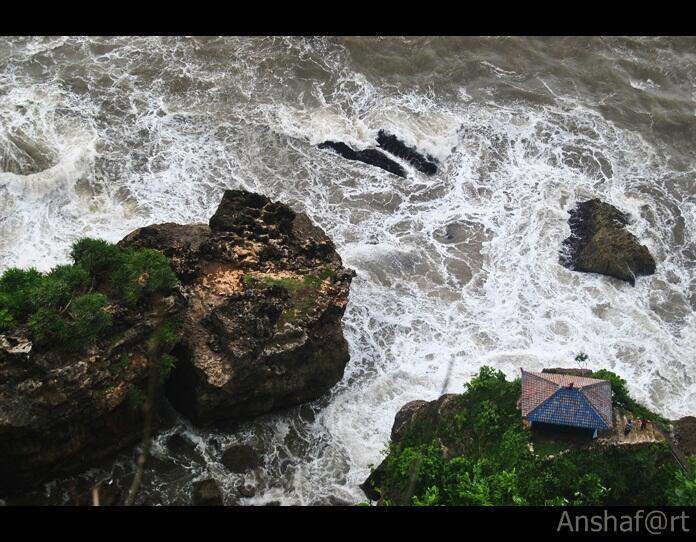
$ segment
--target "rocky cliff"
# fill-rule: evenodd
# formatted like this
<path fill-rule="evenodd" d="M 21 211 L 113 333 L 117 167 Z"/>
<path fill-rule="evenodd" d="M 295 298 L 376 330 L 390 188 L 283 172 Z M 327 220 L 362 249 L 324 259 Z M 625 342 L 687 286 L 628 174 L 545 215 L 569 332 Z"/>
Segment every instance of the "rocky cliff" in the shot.
<path fill-rule="evenodd" d="M 120 242 L 122 246 L 155 248 L 166 254 L 182 284 L 183 294 L 187 301 L 182 342 L 173 350 L 178 363 L 167 385 L 167 395 L 174 406 L 196 423 L 209 424 L 220 420 L 245 418 L 317 398 L 341 379 L 349 354 L 341 325 L 353 272 L 344 268 L 331 240 L 303 214 L 293 212 L 288 206 L 270 201 L 267 197 L 242 191 L 225 191 L 221 204 L 208 225 L 161 224 L 136 230 Z"/>
<path fill-rule="evenodd" d="M 81 286 L 80 294 L 100 288 L 109 304 L 95 308 L 93 315 L 111 322 L 86 350 L 71 349 L 55 340 L 38 345 L 29 329 L 34 321 L 15 325 L 2 304 L 6 321 L 0 328 L 0 496 L 16 493 L 61 474 L 85 469 L 98 460 L 138 442 L 142 437 L 143 414 L 141 409 L 149 365 L 148 344 L 165 322 L 173 322 L 166 380 L 158 393 L 160 406 L 172 405 L 196 424 L 210 424 L 231 419 L 242 419 L 317 398 L 341 379 L 349 354 L 341 324 L 353 272 L 344 268 L 331 240 L 304 215 L 258 194 L 228 189 L 209 224 L 163 224 L 144 227 L 129 234 L 115 247 L 101 241 L 87 241 L 110 254 L 146 255 L 146 262 L 165 256 L 171 269 L 152 268 L 151 272 L 124 273 L 122 264 L 114 265 L 110 276 L 121 281 L 124 300 L 115 295 L 113 285 L 103 278 Z M 124 299 L 146 290 L 156 273 L 174 270 L 179 283 L 134 302 Z M 79 325 L 69 318 L 73 308 L 68 303 L 54 308 L 52 325 Z M 98 269 L 101 253 L 83 259 Z M 35 311 L 46 295 L 30 294 Z M 53 287 L 52 276 L 29 272 Z M 87 278 L 88 274 L 77 261 L 73 266 Z"/>

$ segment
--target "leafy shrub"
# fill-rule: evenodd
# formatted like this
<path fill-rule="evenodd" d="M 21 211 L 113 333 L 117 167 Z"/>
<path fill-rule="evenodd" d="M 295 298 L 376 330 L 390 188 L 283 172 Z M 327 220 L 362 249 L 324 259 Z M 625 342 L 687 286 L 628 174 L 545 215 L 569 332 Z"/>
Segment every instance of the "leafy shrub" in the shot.
<path fill-rule="evenodd" d="M 79 265 L 59 265 L 42 278 L 42 280 L 36 291 L 36 301 L 37 305 L 47 307 L 62 308 L 66 306 L 76 292 L 85 291 L 89 286 L 90 277 L 87 271 Z"/>
<path fill-rule="evenodd" d="M 148 249 L 133 250 L 127 249 L 122 252 L 118 268 L 113 272 L 111 279 L 114 287 L 121 297 L 131 303 L 136 301 L 145 294 L 149 294 L 173 287 L 177 282 L 176 276 L 172 270 L 166 257 L 156 250 Z"/>
<path fill-rule="evenodd" d="M 74 299 L 69 309 L 70 315 L 73 320 L 70 326 L 72 331 L 75 336 L 74 343 L 79 346 L 86 346 L 94 343 L 99 335 L 111 326 L 112 322 L 112 318 L 110 314 L 104 310 L 107 300 L 106 295 L 99 293 L 84 294 Z"/>
<path fill-rule="evenodd" d="M 17 325 L 11 313 L 7 309 L 3 308 L 4 309 L 0 309 L 0 331 L 3 331 L 7 329 L 11 329 Z"/>
<path fill-rule="evenodd" d="M 43 346 L 49 345 L 66 346 L 71 339 L 70 328 L 69 323 L 59 315 L 55 309 L 49 308 L 41 308 L 29 318 L 29 325 L 34 342 Z"/>
<path fill-rule="evenodd" d="M 99 293 L 83 294 L 74 299 L 69 308 L 70 319 L 63 318 L 55 309 L 42 307 L 29 319 L 29 326 L 34 340 L 37 344 L 45 346 L 55 346 L 60 349 L 82 349 L 94 343 L 101 332 L 109 328 L 112 322 L 111 315 L 103 310 L 107 302 L 106 296 Z"/>
<path fill-rule="evenodd" d="M 90 275 L 92 278 L 97 280 L 105 277 L 111 272 L 118 267 L 121 257 L 121 250 L 116 245 L 100 239 L 82 238 L 72 244 L 71 256 L 75 264 L 82 266 Z"/>
<path fill-rule="evenodd" d="M 176 365 L 176 358 L 170 354 L 164 354 L 160 360 L 160 370 L 161 376 L 163 380 L 169 376 Z"/>
<path fill-rule="evenodd" d="M 57 266 L 45 275 L 33 268 L 25 270 L 11 267 L 0 276 L 0 331 L 11 329 L 24 324 L 28 325 L 32 340 L 39 346 L 67 350 L 80 350 L 92 344 L 112 326 L 112 316 L 105 309 L 109 301 L 132 303 L 140 302 L 152 294 L 170 289 L 178 282 L 164 254 L 150 249 L 122 249 L 103 240 L 84 238 L 73 243 L 71 254 L 75 263 Z"/>
<path fill-rule="evenodd" d="M 673 484 L 668 493 L 669 504 L 679 506 L 696 506 L 696 456 L 690 457 L 691 466 L 691 470 L 688 474 L 680 470 L 676 472 Z"/>
<path fill-rule="evenodd" d="M 5 271 L 0 278 L 0 309 L 6 310 L 12 317 L 15 321 L 23 321 L 37 309 L 36 296 L 37 291 L 42 281 L 43 276 L 40 272 L 33 268 L 25 270 L 17 268 L 10 268 Z"/>

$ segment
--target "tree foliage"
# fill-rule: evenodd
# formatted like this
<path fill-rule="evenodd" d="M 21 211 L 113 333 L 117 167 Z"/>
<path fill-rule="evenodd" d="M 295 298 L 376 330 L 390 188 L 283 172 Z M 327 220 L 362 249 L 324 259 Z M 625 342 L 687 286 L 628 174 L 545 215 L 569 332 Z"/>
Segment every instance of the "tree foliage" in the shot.
<path fill-rule="evenodd" d="M 108 309 L 110 304 L 136 305 L 156 293 L 163 293 L 175 286 L 177 280 L 164 254 L 152 249 L 124 249 L 101 239 L 82 238 L 72 245 L 71 256 L 74 263 L 55 266 L 49 273 L 42 273 L 33 268 L 27 269 L 9 268 L 0 277 L 0 332 L 26 325 L 33 341 L 40 347 L 61 349 L 67 351 L 81 350 L 92 344 L 112 326 L 113 318 Z"/>

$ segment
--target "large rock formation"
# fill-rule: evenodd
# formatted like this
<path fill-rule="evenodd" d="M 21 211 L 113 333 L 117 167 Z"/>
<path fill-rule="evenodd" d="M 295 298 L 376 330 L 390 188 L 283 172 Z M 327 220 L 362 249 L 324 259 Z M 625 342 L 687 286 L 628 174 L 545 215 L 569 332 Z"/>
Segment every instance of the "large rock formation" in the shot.
<path fill-rule="evenodd" d="M 52 348 L 39 348 L 30 341 L 25 327 L 0 335 L 0 495 L 12 493 L 29 487 L 58 474 L 86 468 L 90 464 L 142 439 L 143 416 L 135 392 L 144 389 L 147 378 L 147 340 L 163 319 L 179 314 L 183 307 L 183 300 L 177 295 L 172 295 L 148 312 L 141 312 L 142 307 L 112 305 L 108 308 L 114 318 L 113 333 L 82 354 L 67 355 Z"/>
<path fill-rule="evenodd" d="M 121 241 L 120 246 L 156 248 L 169 257 L 172 267 L 182 282 L 182 291 L 189 304 L 184 316 L 182 343 L 173 350 L 178 362 L 167 384 L 167 394 L 172 404 L 195 423 L 210 424 L 223 420 L 246 418 L 317 398 L 339 381 L 349 358 L 348 347 L 342 332 L 341 321 L 346 305 L 353 272 L 344 268 L 331 240 L 303 214 L 293 212 L 288 206 L 271 201 L 265 196 L 237 190 L 228 190 L 209 225 L 160 224 L 136 230 Z"/>
<path fill-rule="evenodd" d="M 114 300 L 104 309 L 113 316 L 110 330 L 82 354 L 50 345 L 38 347 L 32 343 L 26 324 L 0 334 L 0 497 L 15 494 L 59 475 L 80 471 L 141 440 L 143 428 L 142 404 L 148 376 L 148 343 L 165 320 L 177 323 L 175 337 L 168 336 L 178 363 L 160 391 L 155 426 L 162 426 L 170 403 L 196 423 L 207 424 L 228 419 L 242 419 L 319 397 L 341 378 L 350 353 L 340 325 L 353 272 L 342 267 L 341 260 L 329 238 L 304 215 L 260 195 L 242 191 L 227 191 L 209 224 L 148 226 L 134 231 L 118 244 L 123 248 L 153 248 L 165 253 L 181 284 L 146 301 L 128 305 Z"/>
<path fill-rule="evenodd" d="M 573 270 L 605 274 L 626 281 L 634 285 L 637 276 L 654 274 L 656 263 L 646 246 L 640 244 L 636 237 L 624 228 L 628 222 L 626 215 L 614 207 L 597 199 L 577 203 L 576 209 L 571 210 L 569 222 L 572 234 L 563 243 L 560 260 L 563 265 Z"/>

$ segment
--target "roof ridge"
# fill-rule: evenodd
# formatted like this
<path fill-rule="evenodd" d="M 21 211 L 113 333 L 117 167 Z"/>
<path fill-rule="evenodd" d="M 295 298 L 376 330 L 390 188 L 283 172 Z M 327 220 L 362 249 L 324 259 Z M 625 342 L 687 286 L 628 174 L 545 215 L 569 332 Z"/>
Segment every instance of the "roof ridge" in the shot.
<path fill-rule="evenodd" d="M 561 387 L 560 387 L 540 403 L 533 409 L 528 412 L 527 417 L 531 417 L 535 411 L 550 400 L 555 396 L 562 390 L 565 388 Z"/>
<path fill-rule="evenodd" d="M 550 373 L 526 371 L 522 370 L 527 373 L 562 387 L 568 387 L 555 380 L 563 377 L 575 379 L 579 379 L 580 382 L 573 381 L 574 387 L 579 388 L 585 388 L 605 382 L 610 382 L 606 380 L 563 373 Z M 593 382 L 581 383 L 588 380 Z"/>
<path fill-rule="evenodd" d="M 589 397 L 587 397 L 583 392 L 583 395 L 591 407 L 597 414 L 611 426 L 613 423 L 610 413 L 610 419 L 606 419 L 597 409 Z M 611 402 L 611 385 L 610 381 L 603 380 L 601 381 L 581 388 L 582 390 L 586 390 L 594 387 L 598 387 L 605 384 L 609 385 L 609 397 Z M 613 407 L 612 412 L 613 414 Z"/>

